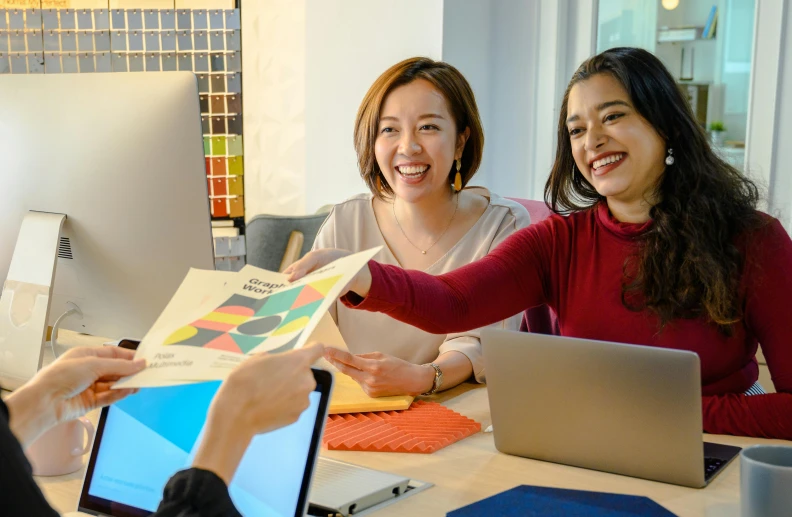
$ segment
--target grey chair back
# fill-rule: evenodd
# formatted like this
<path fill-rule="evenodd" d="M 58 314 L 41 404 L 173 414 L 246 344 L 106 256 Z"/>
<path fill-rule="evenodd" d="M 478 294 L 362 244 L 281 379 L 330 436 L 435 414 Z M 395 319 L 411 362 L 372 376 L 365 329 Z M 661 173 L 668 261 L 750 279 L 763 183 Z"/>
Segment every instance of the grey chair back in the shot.
<path fill-rule="evenodd" d="M 246 224 L 246 245 L 247 253 L 246 262 L 251 265 L 272 271 L 278 271 L 284 256 L 290 236 L 294 230 L 302 233 L 304 237 L 303 244 L 298 257 L 304 256 L 311 248 L 318 232 L 329 213 L 319 213 L 302 216 L 280 216 L 263 214 L 256 216 Z"/>

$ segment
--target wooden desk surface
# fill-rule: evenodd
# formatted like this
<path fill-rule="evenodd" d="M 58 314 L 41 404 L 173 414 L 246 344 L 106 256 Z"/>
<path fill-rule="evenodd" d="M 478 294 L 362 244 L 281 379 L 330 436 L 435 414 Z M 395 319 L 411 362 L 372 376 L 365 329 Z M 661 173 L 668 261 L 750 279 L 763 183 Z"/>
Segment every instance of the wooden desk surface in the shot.
<path fill-rule="evenodd" d="M 693 489 L 506 455 L 496 451 L 492 434 L 482 432 L 429 455 L 414 454 L 323 451 L 324 456 L 433 483 L 434 487 L 385 508 L 375 514 L 382 517 L 409 516 L 441 516 L 450 511 L 521 484 L 525 484 L 646 496 L 652 499 L 680 517 L 739 517 L 739 458 L 734 460 L 706 489 Z M 432 398 L 437 401 L 481 423 L 483 430 L 491 424 L 486 388 L 478 385 L 464 384 Z M 76 510 L 84 470 L 70 475 L 37 479 L 48 499 L 62 513 Z M 785 441 L 714 435 L 704 435 L 705 440 L 744 447 L 758 443 L 791 444 Z M 91 415 L 95 420 L 98 412 Z"/>

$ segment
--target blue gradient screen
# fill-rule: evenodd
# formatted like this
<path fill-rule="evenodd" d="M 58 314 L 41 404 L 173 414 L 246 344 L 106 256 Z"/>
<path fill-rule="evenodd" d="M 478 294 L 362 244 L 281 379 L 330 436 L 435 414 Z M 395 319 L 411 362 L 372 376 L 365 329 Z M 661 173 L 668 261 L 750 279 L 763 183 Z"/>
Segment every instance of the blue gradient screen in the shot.
<path fill-rule="evenodd" d="M 88 491 L 89 495 L 152 512 L 156 510 L 168 479 L 179 470 L 189 468 L 202 439 L 207 412 L 220 382 L 143 389 L 109 408 Z M 256 436 L 249 446 L 229 487 L 231 497 L 242 516 L 291 517 L 295 515 L 304 475 L 321 395 L 315 391 L 310 396 L 311 404 L 295 423 L 275 431 Z"/>

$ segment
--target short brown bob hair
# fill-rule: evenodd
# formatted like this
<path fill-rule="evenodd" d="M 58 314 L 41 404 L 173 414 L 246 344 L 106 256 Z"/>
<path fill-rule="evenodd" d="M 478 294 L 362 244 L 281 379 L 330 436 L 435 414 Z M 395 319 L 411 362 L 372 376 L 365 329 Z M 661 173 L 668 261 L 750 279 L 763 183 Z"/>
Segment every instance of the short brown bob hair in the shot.
<path fill-rule="evenodd" d="M 387 70 L 375 81 L 366 94 L 359 108 L 355 122 L 354 141 L 361 176 L 373 194 L 381 199 L 385 195 L 392 195 L 393 191 L 384 179 L 376 160 L 374 148 L 377 137 L 381 110 L 385 99 L 390 92 L 417 79 L 423 79 L 431 83 L 445 98 L 450 112 L 456 124 L 457 135 L 469 128 L 470 134 L 463 150 L 461 170 L 462 186 L 466 185 L 478 169 L 483 155 L 484 135 L 474 94 L 468 82 L 456 68 L 447 63 L 424 57 L 414 57 L 395 64 Z M 453 167 L 449 174 L 449 184 L 453 181 L 457 169 Z M 377 187 L 377 177 L 381 180 L 381 192 Z"/>

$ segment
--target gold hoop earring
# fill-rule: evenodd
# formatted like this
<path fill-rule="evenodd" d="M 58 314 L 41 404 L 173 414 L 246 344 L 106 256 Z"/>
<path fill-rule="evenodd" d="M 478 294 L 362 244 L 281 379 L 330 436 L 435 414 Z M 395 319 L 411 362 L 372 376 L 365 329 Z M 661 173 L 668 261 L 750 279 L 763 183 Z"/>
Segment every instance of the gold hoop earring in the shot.
<path fill-rule="evenodd" d="M 456 173 L 454 179 L 454 189 L 457 193 L 462 190 L 462 180 L 460 171 L 461 169 L 461 159 L 456 159 Z"/>

